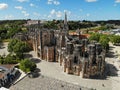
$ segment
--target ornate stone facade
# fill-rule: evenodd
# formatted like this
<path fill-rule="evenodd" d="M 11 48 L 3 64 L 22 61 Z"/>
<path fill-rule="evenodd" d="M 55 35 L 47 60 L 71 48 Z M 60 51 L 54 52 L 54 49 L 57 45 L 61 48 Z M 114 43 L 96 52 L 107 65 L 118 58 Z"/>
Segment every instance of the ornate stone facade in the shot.
<path fill-rule="evenodd" d="M 62 30 L 54 31 L 56 30 L 36 30 L 34 29 L 32 33 L 33 33 L 32 39 L 33 43 L 33 47 L 36 52 L 36 53 L 40 59 L 45 60 L 49 62 L 57 62 L 63 67 L 63 71 L 69 74 L 72 74 L 80 76 L 84 78 L 90 78 L 96 76 L 102 76 L 104 75 L 105 67 L 105 54 L 103 49 L 102 48 L 101 44 L 97 43 L 94 42 L 94 43 L 89 42 L 88 39 L 80 39 L 78 35 L 78 37 L 73 37 L 68 34 L 67 18 L 65 14 L 65 17 L 64 26 Z"/>

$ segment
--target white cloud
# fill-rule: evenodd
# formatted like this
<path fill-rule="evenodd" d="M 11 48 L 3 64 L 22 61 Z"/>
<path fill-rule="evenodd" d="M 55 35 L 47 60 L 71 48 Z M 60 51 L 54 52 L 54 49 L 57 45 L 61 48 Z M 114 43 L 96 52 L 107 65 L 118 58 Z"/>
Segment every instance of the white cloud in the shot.
<path fill-rule="evenodd" d="M 115 0 L 116 3 L 120 3 L 120 0 Z"/>
<path fill-rule="evenodd" d="M 48 18 L 52 18 L 52 15 L 48 15 Z"/>
<path fill-rule="evenodd" d="M 52 15 L 56 13 L 55 9 L 52 9 L 50 13 L 51 15 L 52 13 Z"/>
<path fill-rule="evenodd" d="M 84 0 L 87 2 L 95 2 L 99 0 L 97 0 Z"/>
<path fill-rule="evenodd" d="M 30 14 L 25 11 L 20 12 L 23 14 L 24 14 L 25 17 L 28 17 Z"/>
<path fill-rule="evenodd" d="M 84 9 L 80 9 L 80 12 L 84 11 L 82 10 Z"/>
<path fill-rule="evenodd" d="M 33 15 L 38 16 L 40 16 L 40 14 L 36 12 L 33 12 Z"/>
<path fill-rule="evenodd" d="M 53 3 L 51 2 L 47 2 L 48 5 L 49 3 L 49 5 Z"/>
<path fill-rule="evenodd" d="M 26 11 L 22 11 L 23 14 L 27 12 Z"/>
<path fill-rule="evenodd" d="M 28 13 L 25 13 L 24 16 L 27 17 L 31 14 Z"/>
<path fill-rule="evenodd" d="M 49 19 L 51 17 L 55 17 L 59 18 L 62 17 L 62 12 L 61 11 L 57 11 L 54 9 L 53 9 L 50 11 L 50 15 L 48 15 Z"/>
<path fill-rule="evenodd" d="M 19 2 L 28 2 L 30 0 L 16 0 Z"/>
<path fill-rule="evenodd" d="M 47 0 L 50 2 L 55 1 L 53 0 Z"/>
<path fill-rule="evenodd" d="M 58 5 L 61 3 L 57 0 L 48 0 L 47 4 L 51 4 Z"/>
<path fill-rule="evenodd" d="M 14 18 L 14 16 L 12 15 L 6 15 L 5 18 L 6 19 L 8 20 L 9 18 L 9 20 Z"/>
<path fill-rule="evenodd" d="M 65 11 L 69 17 L 71 13 L 72 12 L 67 10 L 61 11 L 57 11 L 54 9 L 53 8 L 50 12 L 50 14 L 46 17 L 51 18 L 55 18 L 53 19 L 58 18 L 62 18 L 62 16 L 64 16 Z"/>
<path fill-rule="evenodd" d="M 8 8 L 8 4 L 4 3 L 0 3 L 0 10 L 4 10 L 4 9 Z"/>
<path fill-rule="evenodd" d="M 64 9 L 64 14 L 66 11 L 67 15 L 69 15 L 71 14 L 71 11 L 65 10 Z"/>
<path fill-rule="evenodd" d="M 24 8 L 21 6 L 15 6 L 14 8 L 21 10 Z"/>
<path fill-rule="evenodd" d="M 88 17 L 91 15 L 88 13 L 85 15 Z"/>
<path fill-rule="evenodd" d="M 32 3 L 30 3 L 30 6 L 32 7 L 36 6 Z"/>
<path fill-rule="evenodd" d="M 56 16 L 57 18 L 61 18 L 62 17 L 62 13 L 63 12 L 60 11 L 56 12 Z"/>
<path fill-rule="evenodd" d="M 58 5 L 61 3 L 58 1 L 53 1 L 53 4 Z"/>
<path fill-rule="evenodd" d="M 48 0 L 47 4 L 52 4 L 52 1 Z"/>

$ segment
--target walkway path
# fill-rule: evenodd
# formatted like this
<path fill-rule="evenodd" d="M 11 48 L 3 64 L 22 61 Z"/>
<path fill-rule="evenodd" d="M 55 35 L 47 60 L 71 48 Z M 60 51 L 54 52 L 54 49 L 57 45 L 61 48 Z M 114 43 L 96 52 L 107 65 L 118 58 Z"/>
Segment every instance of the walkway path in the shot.
<path fill-rule="evenodd" d="M 113 90 L 120 90 L 120 59 L 118 55 L 120 55 L 120 46 L 114 46 L 110 43 L 109 45 L 110 45 L 110 47 L 112 47 L 112 49 L 110 49 L 111 54 L 112 53 L 112 56 L 111 57 L 108 57 L 106 58 L 106 62 L 114 66 L 110 67 L 110 69 L 112 72 L 116 72 L 117 75 L 114 75 L 109 78 L 112 81 L 112 88 Z M 112 57 L 113 56 L 113 57 Z"/>
<path fill-rule="evenodd" d="M 4 45 L 2 47 L 1 45 L 0 51 L 0 55 L 8 55 L 9 53 L 7 50 L 8 42 L 6 42 L 2 44 Z"/>

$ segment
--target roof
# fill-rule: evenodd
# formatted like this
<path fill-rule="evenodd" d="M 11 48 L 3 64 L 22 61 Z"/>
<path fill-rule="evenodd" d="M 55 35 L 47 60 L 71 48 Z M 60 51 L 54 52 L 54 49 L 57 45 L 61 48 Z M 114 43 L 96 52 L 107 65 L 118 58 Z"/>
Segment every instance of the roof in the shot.
<path fill-rule="evenodd" d="M 69 32 L 69 35 L 77 35 L 77 33 L 75 32 Z"/>
<path fill-rule="evenodd" d="M 3 64 L 1 65 L 0 66 L 8 69 L 10 69 L 12 68 L 16 65 L 14 64 Z"/>
<path fill-rule="evenodd" d="M 0 79 L 2 79 L 3 78 L 5 74 L 0 72 Z"/>
<path fill-rule="evenodd" d="M 2 64 L 4 65 L 0 65 L 0 79 L 4 77 L 5 74 L 4 73 L 9 70 L 15 66 L 15 64 Z"/>
<path fill-rule="evenodd" d="M 83 36 L 90 37 L 90 34 L 82 34 Z"/>
<path fill-rule="evenodd" d="M 78 36 L 83 39 L 85 38 L 89 38 L 90 36 L 90 34 L 82 34 Z"/>
<path fill-rule="evenodd" d="M 82 38 L 86 38 L 90 37 L 90 34 L 80 34 L 79 37 Z M 73 35 L 71 36 L 76 35 L 78 36 L 79 35 L 75 32 L 69 32 L 69 35 Z"/>

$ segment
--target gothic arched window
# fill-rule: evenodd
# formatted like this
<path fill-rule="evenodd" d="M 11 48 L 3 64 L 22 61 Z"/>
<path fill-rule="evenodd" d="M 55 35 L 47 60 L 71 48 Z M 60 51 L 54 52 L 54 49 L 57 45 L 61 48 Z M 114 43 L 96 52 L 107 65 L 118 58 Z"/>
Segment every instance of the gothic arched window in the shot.
<path fill-rule="evenodd" d="M 77 64 L 78 62 L 78 57 L 76 55 L 74 58 L 74 63 Z"/>

